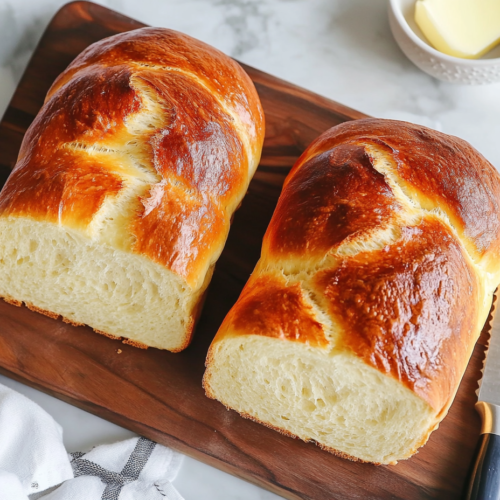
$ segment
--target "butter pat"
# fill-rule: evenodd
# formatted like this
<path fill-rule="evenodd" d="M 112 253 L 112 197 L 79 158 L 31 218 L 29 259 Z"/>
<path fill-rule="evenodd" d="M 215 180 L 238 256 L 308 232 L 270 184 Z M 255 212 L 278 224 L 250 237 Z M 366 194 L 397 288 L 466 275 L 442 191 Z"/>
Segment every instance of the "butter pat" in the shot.
<path fill-rule="evenodd" d="M 438 50 L 449 55 L 464 58 L 477 58 L 484 54 L 500 42 L 500 0 L 417 0 L 415 10 L 415 21 L 429 41 Z"/>

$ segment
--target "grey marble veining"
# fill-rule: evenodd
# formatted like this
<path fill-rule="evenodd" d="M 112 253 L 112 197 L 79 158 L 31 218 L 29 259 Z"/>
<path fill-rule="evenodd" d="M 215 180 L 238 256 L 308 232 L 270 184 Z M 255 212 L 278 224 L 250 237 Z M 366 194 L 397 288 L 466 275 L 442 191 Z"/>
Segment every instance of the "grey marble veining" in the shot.
<path fill-rule="evenodd" d="M 500 164 L 500 150 L 497 146 L 500 129 L 500 84 L 482 87 L 467 87 L 440 82 L 423 73 L 406 59 L 393 40 L 387 21 L 386 0 L 103 0 L 97 2 L 149 24 L 168 27 L 187 33 L 217 47 L 232 56 L 250 65 L 374 116 L 407 120 L 426 125 L 468 140 L 498 168 Z M 0 116 L 4 112 L 20 77 L 45 27 L 58 8 L 66 2 L 59 0 L 0 0 Z M 47 409 L 63 425 L 67 447 L 74 450 L 102 442 L 128 437 L 129 432 L 100 419 L 4 377 L 0 377 L 0 381 L 23 392 Z M 187 500 L 271 500 L 279 497 L 193 460 L 187 459 L 175 484 Z"/>

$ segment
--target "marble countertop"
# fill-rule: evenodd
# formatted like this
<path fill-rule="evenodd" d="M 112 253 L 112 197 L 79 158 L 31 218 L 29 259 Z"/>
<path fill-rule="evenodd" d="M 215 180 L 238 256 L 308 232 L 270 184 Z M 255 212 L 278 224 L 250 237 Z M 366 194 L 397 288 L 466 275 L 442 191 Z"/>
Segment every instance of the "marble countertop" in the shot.
<path fill-rule="evenodd" d="M 498 168 L 500 164 L 500 149 L 496 146 L 500 130 L 500 84 L 478 87 L 461 86 L 440 82 L 422 72 L 406 59 L 395 43 L 389 30 L 386 0 L 106 0 L 97 2 L 148 24 L 173 28 L 205 41 L 245 63 L 374 116 L 412 121 L 466 139 Z M 55 12 L 65 2 L 61 0 L 0 0 L 0 116 L 4 112 L 20 77 L 44 29 Z M 0 376 L 0 382 L 23 393 L 41 405 L 63 426 L 66 446 L 70 451 L 83 450 L 100 443 L 111 442 L 131 436 L 130 432 L 21 384 Z M 269 500 L 280 497 L 187 457 L 174 484 L 186 500 L 230 500 Z"/>

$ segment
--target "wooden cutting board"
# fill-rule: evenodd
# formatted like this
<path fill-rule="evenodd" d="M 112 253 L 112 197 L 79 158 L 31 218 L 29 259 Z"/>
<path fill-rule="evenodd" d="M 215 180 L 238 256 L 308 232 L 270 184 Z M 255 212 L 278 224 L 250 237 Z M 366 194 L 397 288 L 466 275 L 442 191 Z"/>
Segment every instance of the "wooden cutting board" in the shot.
<path fill-rule="evenodd" d="M 341 500 L 352 499 L 458 499 L 479 431 L 479 420 L 474 410 L 475 394 L 484 352 L 485 331 L 477 345 L 455 401 L 446 419 L 416 456 L 395 466 L 373 466 L 339 459 L 313 445 L 289 438 L 243 418 L 214 401 L 206 398 L 201 383 L 207 349 L 223 318 L 237 298 L 259 256 L 262 238 L 276 204 L 284 178 L 298 156 L 313 139 L 333 125 L 365 115 L 249 67 L 245 67 L 257 87 L 266 115 L 266 139 L 261 163 L 240 209 L 236 214 L 226 247 L 218 263 L 192 345 L 182 353 L 174 354 L 154 349 L 140 350 L 103 337 L 84 327 L 76 327 L 0 301 L 0 372 L 218 468 L 264 487 L 289 499 Z M 24 133 L 39 110 L 50 85 L 80 51 L 99 39 L 144 25 L 108 9 L 88 2 L 74 2 L 62 8 L 48 26 L 0 124 L 0 180 L 3 184 L 14 164 Z"/>

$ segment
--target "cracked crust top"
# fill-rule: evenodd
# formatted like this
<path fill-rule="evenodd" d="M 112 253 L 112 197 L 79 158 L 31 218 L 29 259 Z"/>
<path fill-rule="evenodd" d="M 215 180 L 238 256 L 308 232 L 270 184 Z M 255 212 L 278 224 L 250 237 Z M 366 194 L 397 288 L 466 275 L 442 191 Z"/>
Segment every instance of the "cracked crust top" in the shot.
<path fill-rule="evenodd" d="M 289 174 L 263 242 L 262 256 L 238 301 L 229 313 L 214 340 L 213 346 L 229 335 L 266 335 L 327 350 L 348 349 L 370 366 L 398 380 L 424 400 L 438 413 L 446 412 L 454 396 L 488 312 L 500 272 L 499 260 L 490 257 L 499 253 L 500 231 L 500 175 L 482 156 L 464 141 L 416 125 L 388 120 L 366 119 L 342 124 L 328 131 L 311 144 Z"/>
<path fill-rule="evenodd" d="M 259 161 L 264 135 L 264 119 L 259 99 L 251 80 L 235 61 L 213 48 L 188 36 L 164 28 L 143 28 L 114 36 L 94 44 L 84 51 L 54 83 L 41 110 L 25 135 L 17 163 L 2 192 L 0 199 L 0 216 L 24 217 L 63 225 L 118 248 L 142 255 L 176 273 L 194 290 L 201 286 L 207 273 L 221 252 L 228 233 L 231 215 L 241 201 Z"/>
<path fill-rule="evenodd" d="M 440 210 L 445 213 L 459 234 L 469 243 L 467 250 L 477 258 L 490 257 L 495 260 L 500 256 L 500 176 L 496 169 L 475 149 L 464 140 L 419 125 L 393 120 L 363 119 L 343 123 L 328 130 L 310 145 L 295 165 L 286 182 L 291 182 L 298 171 L 306 165 L 307 160 L 327 151 L 332 151 L 342 144 L 353 144 L 371 145 L 392 157 L 391 170 L 405 193 L 414 203 L 428 210 Z"/>

